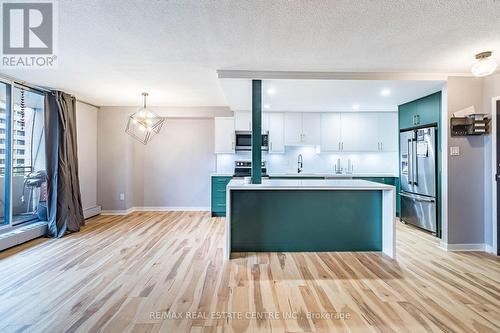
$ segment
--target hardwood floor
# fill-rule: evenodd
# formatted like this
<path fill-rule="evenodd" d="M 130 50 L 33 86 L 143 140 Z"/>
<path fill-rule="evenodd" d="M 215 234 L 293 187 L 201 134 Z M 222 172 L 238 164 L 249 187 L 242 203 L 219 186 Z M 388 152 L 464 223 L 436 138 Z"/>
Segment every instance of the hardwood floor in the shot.
<path fill-rule="evenodd" d="M 222 262 L 224 223 L 223 218 L 210 218 L 209 213 L 189 212 L 143 212 L 122 216 L 104 216 L 91 219 L 82 231 L 57 240 L 39 239 L 0 253 L 0 332 L 98 332 L 399 332 L 500 332 L 500 261 L 497 257 L 481 253 L 450 253 L 439 249 L 435 239 L 419 231 L 397 223 L 397 261 L 376 253 L 280 253 L 242 254 L 227 263 Z"/>

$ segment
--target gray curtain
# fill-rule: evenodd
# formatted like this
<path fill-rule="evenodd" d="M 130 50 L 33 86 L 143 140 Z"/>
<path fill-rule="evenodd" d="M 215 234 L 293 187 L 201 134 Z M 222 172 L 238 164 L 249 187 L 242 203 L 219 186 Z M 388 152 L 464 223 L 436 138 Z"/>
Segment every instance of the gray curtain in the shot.
<path fill-rule="evenodd" d="M 84 221 L 78 174 L 77 140 L 76 125 L 76 100 L 70 95 L 57 90 L 46 94 L 45 99 L 45 121 L 46 153 L 48 181 L 48 236 L 58 238 L 69 232 L 77 232 L 84 225 Z"/>

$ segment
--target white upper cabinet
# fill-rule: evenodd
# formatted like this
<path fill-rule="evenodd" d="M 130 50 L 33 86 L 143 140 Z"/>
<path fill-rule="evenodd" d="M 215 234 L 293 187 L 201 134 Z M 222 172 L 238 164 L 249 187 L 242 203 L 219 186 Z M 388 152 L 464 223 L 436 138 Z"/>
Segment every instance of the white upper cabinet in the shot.
<path fill-rule="evenodd" d="M 266 118 L 268 119 L 269 143 L 269 153 L 284 153 L 285 149 L 284 140 L 284 113 L 269 113 Z"/>
<path fill-rule="evenodd" d="M 386 152 L 394 152 L 398 151 L 398 113 L 380 113 L 378 116 L 378 123 L 379 145 L 379 151 Z"/>
<path fill-rule="evenodd" d="M 251 131 L 252 129 L 252 117 L 251 112 L 247 111 L 236 111 L 234 112 L 235 118 L 235 127 L 235 131 Z M 262 122 L 261 124 L 263 133 L 269 131 L 269 118 L 268 113 L 262 113 Z"/>
<path fill-rule="evenodd" d="M 237 131 L 250 131 L 252 122 L 251 119 L 251 112 L 245 111 L 237 111 L 235 112 L 234 113 L 234 129 Z"/>
<path fill-rule="evenodd" d="M 235 143 L 235 122 L 233 117 L 214 117 L 215 129 L 215 153 L 234 153 Z"/>
<path fill-rule="evenodd" d="M 321 151 L 326 152 L 335 152 L 341 150 L 341 143 L 342 139 L 341 134 L 341 113 L 322 113 L 321 116 Z"/>
<path fill-rule="evenodd" d="M 321 136 L 320 138 L 321 120 L 320 113 L 285 113 L 284 124 L 285 122 L 285 145 L 315 145 L 320 144 Z"/>
<path fill-rule="evenodd" d="M 285 113 L 284 120 L 284 137 L 285 145 L 298 145 L 302 143 L 302 113 Z"/>
<path fill-rule="evenodd" d="M 341 135 L 342 139 L 341 146 L 341 151 L 356 152 L 364 152 L 379 151 L 378 120 L 378 114 L 364 113 L 341 113 Z"/>
<path fill-rule="evenodd" d="M 319 145 L 321 138 L 320 134 L 321 126 L 321 115 L 318 113 L 302 113 L 302 143 L 308 145 Z"/>

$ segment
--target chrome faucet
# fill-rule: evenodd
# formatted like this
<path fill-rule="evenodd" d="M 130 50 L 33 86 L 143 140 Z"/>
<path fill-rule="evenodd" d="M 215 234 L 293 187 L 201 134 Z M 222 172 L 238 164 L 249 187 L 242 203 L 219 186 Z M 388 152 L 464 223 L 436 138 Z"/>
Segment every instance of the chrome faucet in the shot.
<path fill-rule="evenodd" d="M 300 173 L 302 172 L 303 164 L 303 158 L 301 154 L 298 155 L 297 163 L 298 167 L 297 172 Z"/>

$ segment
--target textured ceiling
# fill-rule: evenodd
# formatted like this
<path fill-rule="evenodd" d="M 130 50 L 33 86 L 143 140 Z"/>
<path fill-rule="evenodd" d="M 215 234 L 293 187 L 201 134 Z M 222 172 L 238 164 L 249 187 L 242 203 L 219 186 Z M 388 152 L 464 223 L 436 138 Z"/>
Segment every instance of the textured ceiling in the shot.
<path fill-rule="evenodd" d="M 101 105 L 140 105 L 142 90 L 149 91 L 153 105 L 227 105 L 215 69 L 223 69 L 318 71 L 469 72 L 475 52 L 493 49 L 496 60 L 500 63 L 500 0 L 468 1 L 419 0 L 405 1 L 362 0 L 350 1 L 275 1 L 267 0 L 245 1 L 241 0 L 225 1 L 183 0 L 176 1 L 102 0 L 59 1 L 59 68 L 54 70 L 1 70 L 6 74 L 38 84 L 69 91 L 88 101 Z"/>

